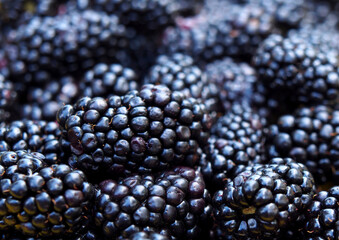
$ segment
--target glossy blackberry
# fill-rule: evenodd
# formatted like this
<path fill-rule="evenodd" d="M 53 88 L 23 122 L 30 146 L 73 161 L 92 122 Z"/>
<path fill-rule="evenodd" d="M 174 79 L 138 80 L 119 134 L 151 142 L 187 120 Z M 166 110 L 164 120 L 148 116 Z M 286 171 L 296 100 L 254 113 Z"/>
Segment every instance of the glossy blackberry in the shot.
<path fill-rule="evenodd" d="M 32 82 L 39 83 L 48 81 L 53 77 L 63 76 L 67 74 L 82 74 L 82 71 L 94 66 L 96 62 L 105 61 L 111 61 L 118 58 L 120 51 L 125 48 L 127 42 L 126 37 L 125 27 L 119 24 L 117 17 L 113 15 L 109 16 L 104 13 L 87 10 L 80 12 L 74 11 L 53 17 L 41 17 L 35 16 L 26 24 L 20 26 L 17 30 L 12 32 L 9 36 L 9 44 L 12 45 L 6 47 L 9 61 L 9 67 L 13 76 L 13 80 L 28 83 Z"/>
<path fill-rule="evenodd" d="M 128 239 L 129 240 L 170 240 L 170 238 L 168 236 L 160 234 L 160 233 L 153 232 L 147 233 L 149 232 L 141 231 L 143 232 L 138 232 L 131 235 Z"/>
<path fill-rule="evenodd" d="M 131 91 L 122 97 L 113 96 L 106 100 L 98 97 L 92 99 L 87 97 L 79 100 L 74 106 L 66 105 L 59 110 L 57 118 L 63 133 L 62 145 L 70 148 L 72 156 L 69 163 L 85 171 L 98 172 L 107 172 L 118 174 L 133 172 L 139 172 L 143 173 L 166 168 L 171 165 L 177 164 L 196 165 L 199 158 L 198 149 L 206 144 L 208 139 L 211 125 L 211 119 L 204 105 L 193 98 L 187 98 L 180 92 L 172 92 L 165 86 L 144 85 L 140 91 Z"/>
<path fill-rule="evenodd" d="M 175 91 L 179 91 L 183 92 L 186 96 L 201 99 L 212 110 L 216 110 L 218 103 L 218 97 L 217 99 L 218 90 L 217 86 L 213 82 L 209 82 L 206 76 L 200 68 L 195 64 L 193 59 L 190 56 L 179 53 L 175 53 L 171 55 L 160 55 L 157 59 L 155 65 L 153 65 L 149 72 L 148 76 L 145 79 L 144 83 L 158 84 L 162 84 L 167 86 L 170 90 Z"/>
<path fill-rule="evenodd" d="M 285 38 L 279 35 L 272 35 L 265 40 L 257 52 L 253 62 L 257 69 L 260 78 L 269 89 L 282 92 L 295 101 L 307 103 L 315 102 L 324 104 L 328 102 L 335 101 L 338 95 L 339 83 L 337 52 L 323 52 L 320 48 L 297 35 Z"/>
<path fill-rule="evenodd" d="M 212 189 L 223 187 L 229 178 L 233 178 L 237 167 L 242 166 L 247 166 L 256 163 L 265 163 L 264 131 L 266 124 L 266 120 L 258 115 L 258 114 L 248 107 L 238 104 L 234 104 L 231 111 L 230 111 L 218 119 L 217 123 L 212 128 L 212 136 L 209 140 L 208 146 L 204 148 L 204 153 L 201 158 L 200 162 L 201 170 L 206 180 L 210 185 Z"/>
<path fill-rule="evenodd" d="M 226 7 L 217 8 L 212 11 L 203 12 L 193 18 L 180 22 L 174 27 L 169 27 L 166 31 L 163 39 L 164 51 L 171 52 L 182 52 L 192 56 L 200 63 L 207 63 L 226 56 L 241 58 L 248 61 L 250 55 L 251 57 L 261 41 L 267 37 L 272 32 L 273 26 L 273 18 L 260 7 L 248 5 L 244 6 L 232 4 L 234 5 L 225 5 Z"/>
<path fill-rule="evenodd" d="M 214 215 L 217 223 L 216 234 L 219 239 L 227 239 L 228 234 L 237 239 L 273 239 L 283 233 L 285 229 L 294 229 L 304 222 L 305 218 L 302 214 L 315 192 L 315 187 L 313 177 L 304 165 L 293 161 L 292 159 L 286 159 L 276 158 L 266 165 L 256 165 L 239 174 L 237 177 L 227 183 L 224 188 L 215 193 L 213 200 Z"/>
<path fill-rule="evenodd" d="M 0 152 L 7 151 L 30 150 L 28 151 L 44 153 L 45 157 L 45 162 L 49 164 L 54 164 L 58 162 L 63 155 L 61 152 L 61 147 L 59 143 L 59 139 L 61 135 L 58 124 L 54 122 L 38 121 L 25 120 L 23 121 L 15 121 L 8 124 L 4 124 L 0 125 Z"/>
<path fill-rule="evenodd" d="M 339 165 L 338 160 L 339 152 L 338 143 L 339 137 L 338 133 L 339 119 L 339 111 L 326 106 L 318 106 L 310 108 L 300 108 L 292 115 L 285 115 L 280 118 L 276 124 L 270 125 L 267 138 L 268 155 L 272 157 L 280 156 L 285 157 L 290 157 L 301 163 L 305 164 L 313 175 L 318 184 L 330 181 L 338 181 L 339 177 Z"/>
<path fill-rule="evenodd" d="M 74 103 L 81 93 L 82 95 L 84 91 L 80 91 L 78 84 L 73 77 L 66 76 L 58 80 L 49 81 L 44 84 L 40 87 L 33 86 L 28 88 L 27 96 L 25 94 L 25 99 L 21 100 L 23 103 L 20 112 L 20 118 L 23 119 L 42 120 L 51 121 L 55 121 L 57 110 L 65 104 L 70 104 Z"/>
<path fill-rule="evenodd" d="M 18 95 L 12 82 L 8 80 L 5 76 L 0 74 L 0 122 L 8 121 L 12 116 L 13 118 L 13 106 L 17 103 Z"/>
<path fill-rule="evenodd" d="M 177 167 L 172 170 L 165 171 L 157 177 L 149 175 L 135 175 L 122 179 L 118 182 L 111 180 L 107 180 L 100 183 L 100 187 L 96 197 L 95 223 L 101 230 L 107 239 L 115 238 L 120 239 L 127 238 L 138 232 L 151 229 L 151 231 L 163 231 L 165 235 L 173 236 L 178 239 L 194 239 L 199 238 L 200 229 L 199 225 L 209 219 L 211 212 L 210 197 L 205 185 L 203 178 L 200 172 L 187 167 Z"/>
<path fill-rule="evenodd" d="M 9 231 L 13 230 L 26 236 L 37 237 L 54 237 L 71 235 L 79 229 L 88 215 L 88 209 L 94 193 L 94 189 L 91 184 L 87 182 L 84 173 L 78 170 L 72 170 L 68 165 L 53 165 L 47 168 L 44 155 L 37 153 L 28 153 L 24 151 L 10 152 L 12 151 L 0 152 L 1 184 L 1 219 L 0 229 L 3 231 Z"/>
<path fill-rule="evenodd" d="M 129 68 L 125 68 L 119 64 L 113 64 L 109 65 L 104 63 L 98 63 L 90 70 L 86 72 L 83 79 L 80 84 L 80 91 L 82 96 L 93 97 L 101 97 L 105 98 L 114 95 L 122 96 L 123 95 L 130 91 L 138 89 L 138 78 L 136 74 L 133 70 Z"/>
<path fill-rule="evenodd" d="M 306 212 L 306 217 L 307 221 L 303 230 L 304 234 L 304 238 L 308 240 L 315 239 L 326 239 L 331 240 L 338 239 L 339 229 L 339 214 L 338 216 L 339 209 L 338 205 L 339 199 L 339 187 L 336 186 L 327 191 L 322 191 L 318 193 L 313 197 L 313 201 L 308 205 Z"/>

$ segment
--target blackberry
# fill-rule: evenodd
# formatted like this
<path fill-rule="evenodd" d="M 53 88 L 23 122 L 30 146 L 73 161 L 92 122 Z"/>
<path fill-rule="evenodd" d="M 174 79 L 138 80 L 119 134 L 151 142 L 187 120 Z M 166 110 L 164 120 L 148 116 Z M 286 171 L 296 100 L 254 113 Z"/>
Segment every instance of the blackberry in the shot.
<path fill-rule="evenodd" d="M 211 119 L 204 105 L 193 98 L 188 98 L 179 92 L 172 92 L 165 86 L 144 85 L 140 91 L 132 91 L 121 97 L 113 96 L 106 100 L 99 97 L 93 99 L 86 97 L 79 100 L 74 106 L 66 105 L 60 109 L 57 115 L 57 120 L 62 130 L 62 144 L 66 149 L 70 147 L 72 157 L 69 160 L 71 165 L 90 172 L 108 172 L 116 174 L 122 174 L 131 172 L 148 173 L 154 170 L 164 169 L 171 165 L 184 164 L 194 166 L 199 158 L 198 149 L 206 144 L 211 126 Z"/>
<path fill-rule="evenodd" d="M 157 59 L 155 65 L 153 65 L 149 72 L 148 76 L 145 79 L 144 83 L 158 84 L 162 84 L 167 86 L 170 90 L 175 91 L 179 91 L 183 92 L 186 96 L 201 99 L 212 111 L 217 109 L 218 100 L 217 96 L 218 90 L 217 86 L 207 80 L 206 76 L 198 66 L 194 64 L 194 60 L 190 56 L 179 53 L 175 53 L 171 55 L 160 55 Z"/>
<path fill-rule="evenodd" d="M 28 88 L 28 91 L 25 99 L 22 100 L 23 104 L 20 110 L 20 118 L 23 119 L 42 120 L 51 121 L 55 121 L 57 111 L 64 104 L 70 104 L 74 103 L 77 97 L 83 92 L 79 87 L 77 82 L 73 78 L 69 76 L 65 76 L 58 80 L 49 81 L 45 83 L 42 87 L 38 87 L 34 86 Z"/>
<path fill-rule="evenodd" d="M 129 240 L 170 240 L 170 238 L 165 235 L 164 235 L 157 233 L 153 232 L 147 233 L 149 232 L 141 231 L 143 232 L 138 232 L 131 235 L 128 239 Z"/>
<path fill-rule="evenodd" d="M 260 117 L 256 112 L 244 105 L 235 104 L 230 112 L 219 118 L 217 122 L 212 128 L 212 135 L 200 161 L 201 170 L 206 180 L 210 185 L 212 189 L 223 187 L 229 178 L 234 178 L 235 170 L 241 166 L 245 166 L 257 163 L 265 163 L 265 151 L 264 144 L 265 140 L 264 135 L 264 128 L 266 124 L 265 118 Z"/>
<path fill-rule="evenodd" d="M 90 70 L 86 72 L 83 79 L 80 84 L 80 89 L 82 96 L 95 97 L 101 97 L 105 98 L 114 95 L 122 96 L 123 95 L 130 91 L 138 89 L 138 79 L 136 74 L 133 70 L 129 68 L 125 68 L 119 64 L 113 64 L 109 65 L 104 63 L 98 63 Z"/>
<path fill-rule="evenodd" d="M 195 239 L 199 237 L 199 225 L 208 220 L 211 213 L 210 197 L 205 185 L 202 175 L 199 171 L 186 167 L 177 167 L 172 170 L 165 171 L 156 177 L 151 175 L 133 175 L 122 179 L 118 182 L 111 180 L 106 180 L 100 183 L 99 190 L 96 197 L 96 206 L 94 215 L 95 223 L 101 230 L 107 239 L 122 239 L 127 238 L 138 232 L 147 230 L 165 232 L 164 235 L 172 236 L 179 239 Z"/>
<path fill-rule="evenodd" d="M 12 113 L 14 112 L 13 109 L 13 105 L 15 105 L 17 101 L 18 97 L 18 95 L 12 82 L 7 79 L 4 75 L 0 74 L 0 122 L 8 121 L 10 119 L 14 117 Z"/>
<path fill-rule="evenodd" d="M 63 155 L 61 152 L 61 147 L 59 143 L 59 139 L 61 135 L 58 124 L 54 122 L 38 121 L 25 120 L 23 121 L 14 121 L 8 124 L 0 124 L 0 152 L 7 151 L 30 150 L 28 151 L 44 153 L 45 157 L 45 162 L 49 164 L 54 164 L 58 162 Z"/>
<path fill-rule="evenodd" d="M 12 151 L 0 152 L 1 184 L 1 219 L 0 230 L 7 231 L 13 230 L 26 236 L 37 237 L 54 237 L 71 235 L 77 231 L 83 223 L 88 213 L 88 209 L 94 195 L 94 189 L 91 184 L 87 182 L 84 174 L 79 170 L 72 170 L 68 165 L 54 165 L 45 168 L 44 155 L 37 153 L 28 153 L 24 151 L 10 152 Z"/>
<path fill-rule="evenodd" d="M 331 240 L 338 239 L 339 229 L 339 218 L 338 214 L 339 208 L 338 209 L 339 195 L 339 187 L 336 186 L 327 191 L 322 191 L 318 193 L 313 197 L 313 201 L 309 204 L 306 211 L 306 215 L 307 221 L 303 230 L 304 234 L 304 238 L 308 240 L 315 239 L 327 239 Z"/>
<path fill-rule="evenodd" d="M 217 225 L 216 232 L 216 237 L 224 239 L 229 235 L 237 239 L 272 239 L 279 236 L 287 229 L 294 229 L 298 226 L 304 223 L 305 218 L 302 214 L 308 203 L 310 203 L 315 192 L 315 187 L 313 177 L 303 164 L 297 163 L 290 159 L 275 158 L 271 160 L 270 164 L 264 165 L 256 165 L 249 168 L 227 183 L 224 188 L 215 193 L 212 202 Z"/>
<path fill-rule="evenodd" d="M 265 40 L 257 52 L 253 62 L 258 71 L 259 77 L 270 90 L 282 92 L 295 101 L 309 104 L 313 102 L 322 104 L 334 102 L 338 95 L 339 86 L 338 63 L 338 53 L 324 52 L 320 48 L 297 35 L 285 38 L 279 35 L 273 35 Z"/>
<path fill-rule="evenodd" d="M 301 163 L 305 164 L 313 175 L 318 184 L 330 181 L 338 182 L 339 176 L 339 165 L 338 158 L 339 154 L 338 143 L 339 137 L 338 133 L 339 119 L 339 111 L 322 105 L 309 108 L 304 107 L 299 109 L 292 115 L 285 115 L 281 116 L 277 123 L 270 126 L 267 136 L 267 151 L 270 157 L 280 156 L 285 157 L 290 157 Z"/>

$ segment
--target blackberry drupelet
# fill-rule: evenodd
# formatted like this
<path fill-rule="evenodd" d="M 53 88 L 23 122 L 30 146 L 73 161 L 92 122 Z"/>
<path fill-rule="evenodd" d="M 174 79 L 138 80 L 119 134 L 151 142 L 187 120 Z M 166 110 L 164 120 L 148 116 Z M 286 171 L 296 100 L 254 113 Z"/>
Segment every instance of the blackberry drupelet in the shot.
<path fill-rule="evenodd" d="M 339 187 L 335 186 L 327 191 L 322 191 L 313 196 L 313 200 L 308 206 L 306 212 L 306 217 L 307 221 L 304 230 L 303 228 L 304 235 L 305 240 L 317 239 L 324 239 L 333 240 L 338 239 L 339 229 L 339 218 L 338 214 L 339 210 Z"/>
<path fill-rule="evenodd" d="M 249 167 L 235 178 L 227 183 L 224 188 L 215 193 L 212 201 L 214 209 L 214 215 L 217 224 L 216 235 L 219 239 L 227 239 L 227 235 L 237 239 L 272 239 L 282 234 L 285 230 L 296 229 L 305 222 L 305 218 L 302 214 L 308 203 L 310 203 L 315 192 L 315 187 L 313 178 L 311 174 L 303 164 L 297 163 L 290 159 L 275 158 L 271 160 L 270 164 L 264 165 L 256 165 Z"/>
<path fill-rule="evenodd" d="M 90 70 L 85 73 L 84 77 L 80 83 L 80 91 L 82 96 L 93 97 L 99 97 L 106 98 L 115 95 L 121 96 L 125 94 L 130 91 L 138 89 L 138 78 L 135 72 L 131 68 L 126 68 L 119 64 L 112 64 L 98 63 Z"/>
<path fill-rule="evenodd" d="M 34 152 L 39 152 L 45 154 L 45 162 L 51 165 L 57 163 L 63 155 L 59 141 L 61 134 L 58 124 L 54 122 L 38 121 L 25 120 L 23 121 L 15 121 L 8 124 L 0 124 L 0 152 L 7 151 L 28 150 Z"/>
<path fill-rule="evenodd" d="M 299 109 L 292 115 L 287 115 L 281 116 L 277 123 L 270 126 L 268 131 L 266 144 L 268 155 L 271 157 L 283 156 L 281 157 L 290 157 L 301 163 L 305 164 L 314 177 L 317 183 L 320 184 L 330 181 L 337 182 L 339 179 L 339 163 L 338 159 L 339 153 L 339 111 L 322 105 L 309 108 L 304 107 Z"/>
<path fill-rule="evenodd" d="M 205 185 L 202 175 L 199 171 L 186 167 L 178 167 L 164 172 L 157 177 L 150 175 L 133 175 L 122 179 L 118 182 L 111 180 L 104 181 L 98 186 L 100 187 L 96 197 L 96 207 L 94 213 L 95 223 L 101 230 L 107 239 L 122 239 L 127 238 L 140 231 L 161 231 L 163 235 L 172 236 L 176 239 L 195 239 L 199 238 L 200 230 L 199 225 L 209 220 L 212 209 L 210 203 L 210 197 Z"/>
<path fill-rule="evenodd" d="M 45 83 L 42 87 L 37 87 L 35 86 L 29 87 L 26 97 L 27 98 L 22 100 L 22 107 L 20 111 L 20 118 L 23 119 L 42 120 L 51 121 L 55 121 L 56 114 L 59 108 L 63 106 L 63 104 L 73 104 L 82 92 L 79 88 L 78 84 L 73 77 L 66 76 L 58 80 L 49 81 Z"/>
<path fill-rule="evenodd" d="M 179 91 L 183 92 L 186 96 L 195 98 L 200 99 L 208 106 L 210 110 L 217 110 L 218 100 L 217 96 L 218 94 L 218 90 L 217 86 L 213 83 L 209 81 L 206 76 L 199 67 L 195 64 L 193 59 L 189 56 L 184 54 L 179 53 L 175 53 L 171 55 L 160 55 L 157 59 L 155 65 L 152 66 L 147 77 L 145 79 L 144 83 L 157 84 L 162 84 L 167 86 L 170 90 L 175 91 Z"/>
<path fill-rule="evenodd" d="M 161 170 L 173 165 L 188 165 L 193 166 L 197 164 L 199 157 L 198 149 L 207 143 L 212 120 L 207 112 L 205 105 L 194 99 L 185 97 L 182 93 L 176 91 L 172 92 L 165 86 L 144 85 L 140 91 L 131 91 L 122 97 L 113 96 L 106 100 L 98 97 L 93 99 L 86 97 L 79 100 L 74 106 L 66 105 L 60 109 L 56 117 L 62 130 L 62 147 L 70 149 L 72 156 L 69 160 L 70 164 L 85 171 L 97 173 L 107 173 L 122 174 L 131 172 L 148 173 L 154 170 Z"/>
<path fill-rule="evenodd" d="M 7 79 L 4 75 L 0 74 L 0 122 L 4 122 L 9 120 L 14 117 L 13 110 L 13 105 L 17 104 L 18 95 L 12 82 Z"/>
<path fill-rule="evenodd" d="M 322 104 L 326 104 L 336 100 L 339 92 L 338 56 L 338 52 L 324 52 L 316 45 L 296 35 L 285 38 L 279 35 L 274 34 L 265 40 L 257 52 L 253 60 L 254 65 L 257 69 L 260 78 L 268 89 L 275 91 L 283 92 L 285 96 L 288 96 L 295 101 L 309 104 L 313 102 Z"/>
<path fill-rule="evenodd" d="M 234 175 L 237 168 L 241 166 L 247 166 L 256 163 L 265 163 L 265 149 L 264 145 L 265 141 L 264 127 L 266 126 L 266 119 L 259 116 L 254 110 L 243 104 L 234 104 L 231 110 L 223 116 L 219 118 L 217 122 L 212 128 L 212 136 L 209 140 L 208 144 L 204 149 L 204 153 L 201 158 L 200 161 L 201 170 L 205 178 L 211 189 L 220 188 L 231 178 L 235 177 Z"/>
<path fill-rule="evenodd" d="M 94 197 L 94 189 L 92 185 L 86 181 L 86 177 L 81 170 L 73 170 L 68 166 L 63 164 L 46 167 L 44 160 L 44 155 L 37 153 L 28 153 L 25 151 L 19 151 L 15 152 L 7 151 L 0 153 L 1 185 L 0 203 L 1 209 L 0 215 L 1 219 L 0 229 L 3 231 L 12 231 L 36 238 L 41 237 L 69 237 L 77 231 L 86 220 L 88 214 L 88 210 L 91 206 L 92 197 Z"/>

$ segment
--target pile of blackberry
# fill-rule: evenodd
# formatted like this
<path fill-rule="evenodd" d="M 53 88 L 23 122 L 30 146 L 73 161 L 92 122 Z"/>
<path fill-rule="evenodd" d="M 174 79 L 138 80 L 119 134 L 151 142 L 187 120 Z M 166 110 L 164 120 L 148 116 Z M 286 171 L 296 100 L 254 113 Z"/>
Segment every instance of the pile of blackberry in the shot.
<path fill-rule="evenodd" d="M 284 239 L 299 240 L 339 240 L 339 3 L 334 0 L 56 0 L 0 0 L 0 239 L 21 240 L 96 240 L 197 240 L 201 239 L 220 240 Z"/>

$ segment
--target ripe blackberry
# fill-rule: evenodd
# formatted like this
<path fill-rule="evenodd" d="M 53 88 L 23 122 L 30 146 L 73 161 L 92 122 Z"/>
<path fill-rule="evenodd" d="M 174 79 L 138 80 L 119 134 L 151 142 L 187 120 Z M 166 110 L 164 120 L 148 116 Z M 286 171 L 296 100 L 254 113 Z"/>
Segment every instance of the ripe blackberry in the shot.
<path fill-rule="evenodd" d="M 156 231 L 164 231 L 168 235 L 180 239 L 194 239 L 199 238 L 200 229 L 199 225 L 209 219 L 211 212 L 210 197 L 205 185 L 203 178 L 200 172 L 187 167 L 177 167 L 172 170 L 166 171 L 162 173 L 157 177 L 150 175 L 133 175 L 122 179 L 118 182 L 111 180 L 107 180 L 100 183 L 98 192 L 96 198 L 96 206 L 94 216 L 96 226 L 100 228 L 106 238 L 124 239 L 138 232 L 147 230 Z"/>
<path fill-rule="evenodd" d="M 1 197 L 0 201 L 1 209 L 0 215 L 1 219 L 0 229 L 3 231 L 14 231 L 20 233 L 26 236 L 36 237 L 54 237 L 72 235 L 80 228 L 88 214 L 88 209 L 94 195 L 94 189 L 91 184 L 87 182 L 84 174 L 79 170 L 72 170 L 68 165 L 54 165 L 45 168 L 44 155 L 37 153 L 28 153 L 23 151 L 12 152 L 8 151 L 0 153 L 1 183 Z"/>
<path fill-rule="evenodd" d="M 328 191 L 322 191 L 318 193 L 313 197 L 313 201 L 308 205 L 306 212 L 306 217 L 307 221 L 303 230 L 304 234 L 304 238 L 308 240 L 315 239 L 326 239 L 331 240 L 338 239 L 339 229 L 339 217 L 338 215 L 339 209 L 338 205 L 339 201 L 339 187 L 335 186 Z"/>
<path fill-rule="evenodd" d="M 119 57 L 119 52 L 126 47 L 126 36 L 125 27 L 118 23 L 118 18 L 113 15 L 109 16 L 104 13 L 88 10 L 80 12 L 75 11 L 53 17 L 41 17 L 35 16 L 26 24 L 20 26 L 17 30 L 12 32 L 9 37 L 9 44 L 6 48 L 10 71 L 15 81 L 30 83 L 39 83 L 48 81 L 53 77 L 63 76 L 67 74 L 81 74 L 82 71 L 94 66 L 96 62 L 104 61 L 111 61 Z"/>
<path fill-rule="evenodd" d="M 0 74 L 0 122 L 3 122 L 9 120 L 12 116 L 13 118 L 12 112 L 13 114 L 13 106 L 16 104 L 18 96 L 14 86 L 13 83 L 8 80 L 4 75 Z"/>
<path fill-rule="evenodd" d="M 158 84 L 162 84 L 167 86 L 170 90 L 175 91 L 179 91 L 183 92 L 186 96 L 201 99 L 208 106 L 210 110 L 217 110 L 218 99 L 217 96 L 218 90 L 217 86 L 207 80 L 206 76 L 199 67 L 195 64 L 193 60 L 190 56 L 179 53 L 175 53 L 171 55 L 160 55 L 157 59 L 155 65 L 153 65 L 149 72 L 148 76 L 145 79 L 144 83 Z"/>
<path fill-rule="evenodd" d="M 266 124 L 266 120 L 260 116 L 250 108 L 245 106 L 246 105 L 234 104 L 231 111 L 230 111 L 220 118 L 212 128 L 212 136 L 209 140 L 208 146 L 204 148 L 204 153 L 201 158 L 200 162 L 201 170 L 206 180 L 210 185 L 212 189 L 223 187 L 229 178 L 234 178 L 235 170 L 240 166 L 245 166 L 257 163 L 265 163 L 264 132 L 264 128 Z"/>
<path fill-rule="evenodd" d="M 273 239 L 283 233 L 285 229 L 293 229 L 303 223 L 305 219 L 302 214 L 307 204 L 311 201 L 312 197 L 315 192 L 315 187 L 313 177 L 304 165 L 293 161 L 292 159 L 286 159 L 276 158 L 266 165 L 256 165 L 241 173 L 235 178 L 227 183 L 224 188 L 215 193 L 213 200 L 214 215 L 217 223 L 216 233 L 217 237 L 224 239 L 228 236 L 238 239 Z"/>
<path fill-rule="evenodd" d="M 315 102 L 323 104 L 328 102 L 335 101 L 338 95 L 339 89 L 339 79 L 337 53 L 323 52 L 320 48 L 297 35 L 285 38 L 279 35 L 273 35 L 265 40 L 257 52 L 253 62 L 258 71 L 259 77 L 268 88 L 273 90 L 282 92 L 295 101 L 307 103 Z"/>
<path fill-rule="evenodd" d="M 105 98 L 114 95 L 122 96 L 123 95 L 130 91 L 138 89 L 137 77 L 136 73 L 130 68 L 125 68 L 119 64 L 113 64 L 109 65 L 104 63 L 98 63 L 90 70 L 86 72 L 83 79 L 80 83 L 80 91 L 82 96 L 93 97 L 101 97 Z"/>
<path fill-rule="evenodd" d="M 65 147 L 70 147 L 72 157 L 69 163 L 85 171 L 96 172 L 107 172 L 118 174 L 133 172 L 143 173 L 166 168 L 171 165 L 186 164 L 192 166 L 196 164 L 199 158 L 198 149 L 206 144 L 208 139 L 211 125 L 211 119 L 206 110 L 205 105 L 192 98 L 188 98 L 179 92 L 172 92 L 165 86 L 144 85 L 140 91 L 131 91 L 122 97 L 113 96 L 106 100 L 99 97 L 93 99 L 86 97 L 79 100 L 74 106 L 66 105 L 60 109 L 57 115 L 57 119 L 63 132 L 62 142 Z"/>
<path fill-rule="evenodd" d="M 130 240 L 170 240 L 170 238 L 165 235 L 158 233 L 152 232 L 148 233 L 150 232 L 141 231 L 133 234 L 127 239 Z"/>
<path fill-rule="evenodd" d="M 267 136 L 267 143 L 268 153 L 270 157 L 282 156 L 283 157 L 290 157 L 301 163 L 305 164 L 313 175 L 317 183 L 324 183 L 330 181 L 338 181 L 339 177 L 339 164 L 338 160 L 339 152 L 339 131 L 339 111 L 326 106 L 315 106 L 317 107 L 306 108 L 306 107 L 298 109 L 293 115 L 287 115 L 281 116 L 277 123 L 270 126 Z"/>
<path fill-rule="evenodd" d="M 21 100 L 23 103 L 20 112 L 20 118 L 23 119 L 42 120 L 51 121 L 55 121 L 57 111 L 64 104 L 70 104 L 74 103 L 76 98 L 83 92 L 79 90 L 78 84 L 73 78 L 69 76 L 65 76 L 58 80 L 49 81 L 44 84 L 40 87 L 33 86 L 28 88 L 28 91 L 25 99 Z"/>
<path fill-rule="evenodd" d="M 54 164 L 58 162 L 63 155 L 61 152 L 61 148 L 59 143 L 59 139 L 61 135 L 58 124 L 54 122 L 38 121 L 25 120 L 23 121 L 15 121 L 8 124 L 0 124 L 0 152 L 7 151 L 30 150 L 28 151 L 44 153 L 45 157 L 45 162 L 49 164 Z"/>

